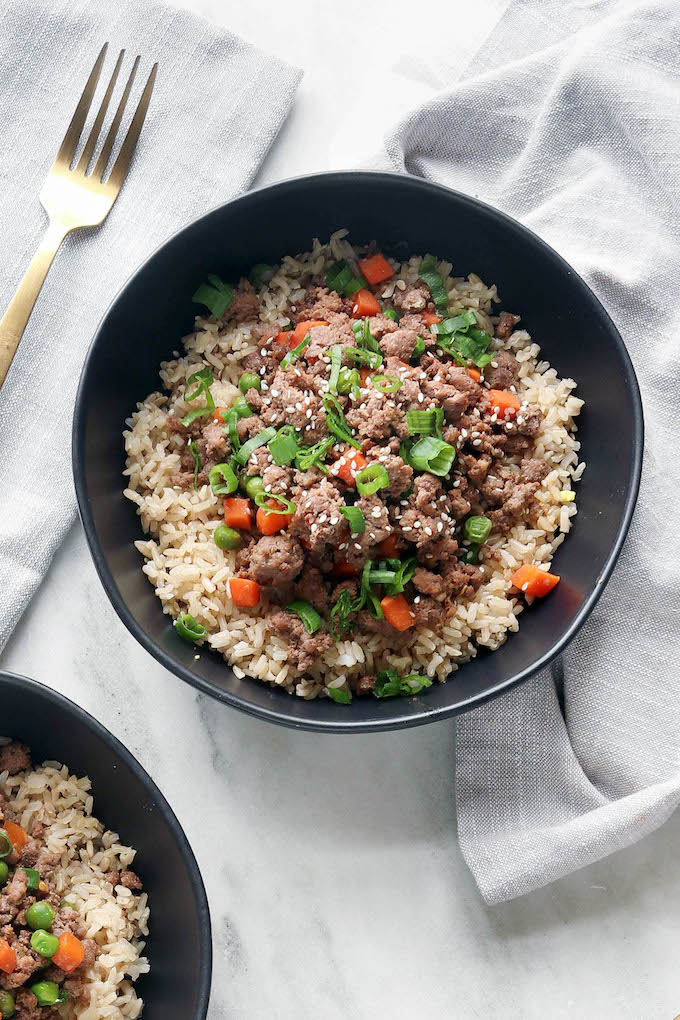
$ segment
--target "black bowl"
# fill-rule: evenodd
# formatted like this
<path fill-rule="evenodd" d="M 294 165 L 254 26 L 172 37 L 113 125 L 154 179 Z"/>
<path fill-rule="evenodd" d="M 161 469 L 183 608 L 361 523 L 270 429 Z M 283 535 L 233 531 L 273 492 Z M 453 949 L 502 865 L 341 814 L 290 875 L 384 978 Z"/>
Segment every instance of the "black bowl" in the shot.
<path fill-rule="evenodd" d="M 128 750 L 97 721 L 67 698 L 34 681 L 0 670 L 0 702 L 3 707 L 0 722 L 0 736 L 10 736 L 30 745 L 35 763 L 53 759 L 65 764 L 73 773 L 91 777 L 95 816 L 107 827 L 119 833 L 123 844 L 134 846 L 138 852 L 134 865 L 148 893 L 151 911 L 145 952 L 150 962 L 150 971 L 134 984 L 144 1002 L 143 1017 L 148 1020 L 204 1020 L 208 1007 L 212 961 L 210 916 L 203 883 L 195 858 L 177 818 L 156 785 Z M 177 932 L 182 932 L 183 965 L 177 966 Z"/>
<path fill-rule="evenodd" d="M 112 304 L 96 334 L 83 371 L 75 408 L 73 454 L 76 489 L 81 516 L 94 561 L 109 598 L 128 629 L 167 669 L 213 697 L 271 721 L 304 728 L 340 731 L 378 730 L 417 724 L 455 714 L 502 692 L 547 664 L 573 637 L 593 607 L 613 567 L 628 528 L 638 490 L 643 444 L 642 410 L 635 374 L 619 333 L 593 293 L 561 257 L 523 226 L 483 203 L 420 179 L 400 175 L 345 172 L 302 178 L 252 192 L 209 213 L 171 238 L 139 269 Z M 233 280 L 256 262 L 274 262 L 284 254 L 309 250 L 313 236 L 324 238 L 345 225 L 357 243 L 377 239 L 382 249 L 399 256 L 429 251 L 452 261 L 458 273 L 474 272 L 499 287 L 504 307 L 517 312 L 559 374 L 578 380 L 578 394 L 587 401 L 579 423 L 587 469 L 578 489 L 579 513 L 572 534 L 556 556 L 555 567 L 563 579 L 555 592 L 522 615 L 520 632 L 493 654 L 482 654 L 448 681 L 413 699 L 357 699 L 347 708 L 322 699 L 307 702 L 250 679 L 238 680 L 217 654 L 196 654 L 175 632 L 141 569 L 141 559 L 132 544 L 142 533 L 134 507 L 122 496 L 123 424 L 139 400 L 159 387 L 158 368 L 192 326 L 196 309 L 190 299 L 197 284 L 211 271 Z"/>

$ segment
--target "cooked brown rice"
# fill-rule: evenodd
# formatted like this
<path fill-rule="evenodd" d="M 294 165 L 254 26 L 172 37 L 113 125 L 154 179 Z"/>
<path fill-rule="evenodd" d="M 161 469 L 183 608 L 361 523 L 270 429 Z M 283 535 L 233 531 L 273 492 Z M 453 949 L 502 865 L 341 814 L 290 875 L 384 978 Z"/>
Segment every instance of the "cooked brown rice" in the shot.
<path fill-rule="evenodd" d="M 518 626 L 524 600 L 511 593 L 510 574 L 525 562 L 548 567 L 558 546 L 564 541 L 576 512 L 572 486 L 586 466 L 579 462 L 575 420 L 584 402 L 572 394 L 576 382 L 559 378 L 525 330 L 517 330 L 503 346 L 513 351 L 520 363 L 519 399 L 539 406 L 544 415 L 533 456 L 548 460 L 553 466 L 536 495 L 538 513 L 488 542 L 486 548 L 498 551 L 498 558 L 485 558 L 485 580 L 470 603 L 459 605 L 439 630 L 415 627 L 410 645 L 394 652 L 385 636 L 368 632 L 338 641 L 302 679 L 287 662 L 287 644 L 268 624 L 271 613 L 265 597 L 256 611 L 245 611 L 232 604 L 227 583 L 235 571 L 235 553 L 218 549 L 211 537 L 220 520 L 219 500 L 207 484 L 192 492 L 173 487 L 170 478 L 179 469 L 182 438 L 166 429 L 168 411 L 181 415 L 189 408 L 183 399 L 186 378 L 207 362 L 216 378 L 211 390 L 217 406 L 228 406 L 240 395 L 237 386 L 242 358 L 256 350 L 247 324 L 231 329 L 214 318 L 196 318 L 196 331 L 184 339 L 185 355 L 161 364 L 160 377 L 166 392 L 155 392 L 139 404 L 124 433 L 127 456 L 125 495 L 136 504 L 147 538 L 134 543 L 145 560 L 143 567 L 166 612 L 174 618 L 187 611 L 208 629 L 207 644 L 224 655 L 239 677 L 252 676 L 308 699 L 382 668 L 394 667 L 401 673 L 420 672 L 442 680 L 476 654 L 478 646 L 496 650 Z M 288 325 L 285 309 L 300 299 L 311 277 L 321 275 L 336 258 L 357 258 L 343 231 L 336 232 L 327 245 L 315 240 L 311 253 L 284 258 L 274 278 L 259 292 L 262 321 Z M 482 326 L 492 333 L 492 303 L 498 300 L 495 286 L 486 286 L 478 276 L 453 277 L 451 264 L 441 261 L 437 265 L 447 284 L 451 310 L 474 309 Z M 418 279 L 419 256 L 410 258 L 380 292 L 384 298 Z"/>

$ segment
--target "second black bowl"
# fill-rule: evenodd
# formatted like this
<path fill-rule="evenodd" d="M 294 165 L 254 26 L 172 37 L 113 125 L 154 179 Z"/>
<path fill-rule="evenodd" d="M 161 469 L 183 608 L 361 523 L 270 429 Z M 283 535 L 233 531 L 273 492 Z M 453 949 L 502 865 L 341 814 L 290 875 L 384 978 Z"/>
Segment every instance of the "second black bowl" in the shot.
<path fill-rule="evenodd" d="M 96 334 L 81 378 L 74 419 L 73 463 L 79 508 L 96 567 L 116 611 L 134 636 L 169 670 L 213 697 L 266 719 L 292 726 L 339 731 L 394 728 L 439 719 L 467 709 L 521 681 L 549 662 L 576 633 L 600 595 L 622 545 L 636 499 L 642 459 L 642 410 L 633 368 L 619 334 L 599 301 L 575 272 L 534 234 L 497 210 L 442 187 L 402 175 L 345 172 L 298 179 L 253 192 L 212 211 L 171 238 L 134 275 L 110 307 Z M 515 310 L 560 376 L 573 377 L 586 404 L 578 423 L 587 469 L 578 489 L 578 515 L 568 540 L 558 551 L 554 566 L 563 579 L 553 594 L 522 615 L 520 631 L 493 654 L 481 654 L 448 680 L 414 699 L 357 699 L 347 708 L 323 699 L 305 701 L 250 679 L 238 679 L 217 654 L 200 654 L 178 637 L 141 568 L 143 561 L 132 545 L 142 532 L 133 506 L 123 497 L 123 424 L 137 403 L 159 386 L 158 367 L 192 328 L 195 308 L 190 299 L 198 283 L 211 271 L 235 280 L 257 262 L 276 262 L 283 254 L 309 250 L 314 236 L 324 239 L 343 226 L 357 244 L 376 238 L 383 250 L 398 255 L 431 252 L 452 262 L 458 274 L 476 273 L 499 288 L 504 308 Z"/>

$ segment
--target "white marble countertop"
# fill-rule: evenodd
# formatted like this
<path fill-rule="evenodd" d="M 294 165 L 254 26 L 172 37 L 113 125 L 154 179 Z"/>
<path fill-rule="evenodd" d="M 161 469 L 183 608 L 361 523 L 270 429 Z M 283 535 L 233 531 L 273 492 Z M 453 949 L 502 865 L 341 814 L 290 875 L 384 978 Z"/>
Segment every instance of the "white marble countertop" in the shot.
<path fill-rule="evenodd" d="M 449 1017 L 491 1020 L 672 1020 L 680 1011 L 678 973 L 680 879 L 677 866 L 680 814 L 643 843 L 520 900 L 494 908 L 484 906 L 457 849 L 453 795 L 454 732 L 449 722 L 379 736 L 331 737 L 272 727 L 202 697 L 164 670 L 128 634 L 107 601 L 91 563 L 81 528 L 74 527 L 48 576 L 0 661 L 3 667 L 38 679 L 77 701 L 120 737 L 159 784 L 184 825 L 205 878 L 214 925 L 215 959 L 210 1020 L 376 1020 L 441 1020 Z M 258 180 L 266 182 L 304 172 L 357 165 L 393 119 L 442 85 L 440 60 L 483 35 L 502 3 L 489 0 L 464 7 L 446 0 L 433 0 L 415 20 L 408 2 L 323 4 L 310 0 L 285 5 L 269 0 L 226 5 L 220 0 L 192 0 L 187 5 L 302 66 L 306 73 L 296 105 Z M 381 82 L 383 98 L 376 118 L 364 116 L 371 82 Z M 405 53 L 423 53 L 418 81 L 402 72 Z M 440 54 L 432 49 L 432 24 L 449 24 L 451 33 L 438 33 Z M 137 707 L 132 721 L 121 710 L 131 702 Z"/>

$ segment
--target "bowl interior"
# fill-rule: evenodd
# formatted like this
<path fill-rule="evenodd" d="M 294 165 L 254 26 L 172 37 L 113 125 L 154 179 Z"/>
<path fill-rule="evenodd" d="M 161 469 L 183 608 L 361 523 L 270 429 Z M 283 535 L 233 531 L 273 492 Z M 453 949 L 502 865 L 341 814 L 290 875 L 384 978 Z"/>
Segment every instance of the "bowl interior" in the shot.
<path fill-rule="evenodd" d="M 346 172 L 299 179 L 254 192 L 217 209 L 169 240 L 132 278 L 110 308 L 94 340 L 81 381 L 74 427 L 74 468 L 81 515 L 100 577 L 121 618 L 148 650 L 178 675 L 214 696 L 246 710 L 293 726 L 349 730 L 409 725 L 462 710 L 507 687 L 549 660 L 575 632 L 601 591 L 624 536 L 635 499 L 640 470 L 642 422 L 638 390 L 630 361 L 614 326 L 597 299 L 570 267 L 537 237 L 496 210 L 444 188 L 405 176 Z M 553 594 L 522 615 L 520 632 L 493 654 L 480 654 L 445 685 L 437 685 L 418 698 L 387 701 L 358 699 L 346 710 L 321 698 L 308 703 L 249 679 L 239 680 L 216 654 L 200 654 L 177 637 L 143 572 L 132 542 L 142 534 L 134 508 L 122 495 L 123 423 L 138 401 L 159 387 L 158 369 L 193 326 L 192 292 L 209 271 L 234 280 L 256 262 L 274 262 L 285 254 L 309 250 L 313 236 L 324 239 L 343 225 L 357 243 L 377 239 L 382 249 L 396 256 L 432 252 L 451 261 L 457 274 L 475 273 L 498 286 L 503 308 L 517 313 L 559 375 L 578 380 L 578 395 L 587 400 L 578 427 L 588 467 L 578 488 L 578 518 L 568 540 L 556 555 L 555 568 L 563 580 Z"/>
<path fill-rule="evenodd" d="M 206 1014 L 210 984 L 211 958 L 210 920 L 203 884 L 192 851 L 170 807 L 143 769 L 118 741 L 86 713 L 66 699 L 35 682 L 0 671 L 0 699 L 3 705 L 0 734 L 21 740 L 31 747 L 35 764 L 54 759 L 68 766 L 72 773 L 91 777 L 95 816 L 107 827 L 118 832 L 122 843 L 137 848 L 138 854 L 133 866 L 142 879 L 150 904 L 150 935 L 145 951 L 150 961 L 150 972 L 134 984 L 144 1003 L 143 1016 L 149 1020 L 203 1020 Z M 177 933 L 182 931 L 182 965 L 177 966 Z"/>

